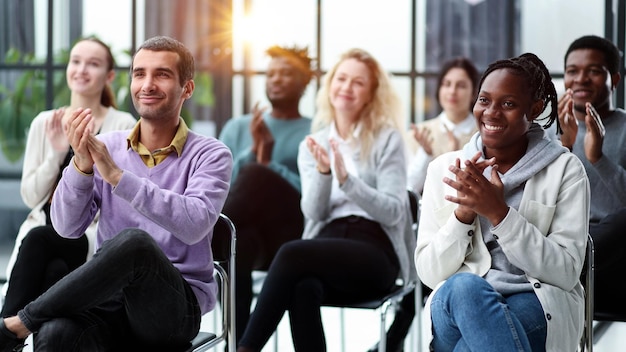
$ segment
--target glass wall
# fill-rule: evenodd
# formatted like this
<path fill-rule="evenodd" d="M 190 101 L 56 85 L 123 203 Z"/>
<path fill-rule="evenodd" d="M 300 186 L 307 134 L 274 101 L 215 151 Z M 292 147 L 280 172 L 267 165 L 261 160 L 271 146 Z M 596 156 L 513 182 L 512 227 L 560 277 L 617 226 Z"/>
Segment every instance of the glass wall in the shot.
<path fill-rule="evenodd" d="M 137 25 L 133 20 L 133 5 L 143 8 L 142 1 L 116 0 L 100 1 L 60 0 L 6 0 L 0 6 L 0 22 L 6 34 L 0 38 L 0 46 L 3 50 L 0 57 L 0 192 L 0 250 L 12 248 L 12 242 L 28 210 L 21 200 L 19 182 L 27 133 L 31 121 L 39 112 L 69 104 L 69 94 L 66 83 L 65 68 L 71 46 L 79 37 L 94 35 L 110 45 L 118 67 L 114 88 L 120 109 L 130 110 L 127 69 L 130 61 L 133 27 Z M 145 17 L 140 14 L 137 18 Z"/>
<path fill-rule="evenodd" d="M 623 41 L 624 33 L 617 33 L 624 20 L 624 14 L 617 11 L 617 0 L 557 0 L 547 1 L 525 0 L 391 0 L 383 2 L 351 0 L 108 0 L 4 0 L 0 4 L 0 195 L 0 241 L 13 238 L 27 211 L 18 192 L 25 137 L 30 121 L 40 111 L 68 104 L 64 72 L 68 51 L 74 41 L 81 36 L 96 35 L 112 47 L 117 63 L 116 91 L 122 109 L 133 110 L 128 98 L 128 82 L 127 71 L 134 48 L 147 37 L 159 34 L 170 35 L 186 43 L 196 56 L 198 70 L 194 100 L 185 107 L 193 122 L 191 127 L 207 134 L 217 134 L 226 119 L 248 113 L 255 102 L 268 107 L 264 89 L 265 71 L 268 61 L 265 51 L 270 45 L 281 45 L 307 47 L 311 56 L 316 58 L 317 77 L 311 82 L 301 102 L 301 113 L 312 117 L 315 112 L 315 95 L 324 73 L 337 61 L 340 54 L 349 48 L 360 47 L 372 53 L 393 76 L 392 81 L 402 100 L 406 124 L 434 117 L 439 111 L 434 95 L 437 73 L 443 61 L 458 55 L 469 56 L 481 70 L 494 60 L 533 51 L 544 60 L 554 75 L 557 88 L 562 89 L 563 55 L 571 40 L 586 34 L 595 34 Z"/>

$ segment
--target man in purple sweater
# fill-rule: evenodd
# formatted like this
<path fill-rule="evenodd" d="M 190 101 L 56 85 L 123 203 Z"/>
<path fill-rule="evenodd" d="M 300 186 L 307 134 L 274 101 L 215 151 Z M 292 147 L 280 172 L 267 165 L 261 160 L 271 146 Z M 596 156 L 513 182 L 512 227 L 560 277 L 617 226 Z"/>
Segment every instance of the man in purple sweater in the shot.
<path fill-rule="evenodd" d="M 131 90 L 133 102 L 141 118 L 133 130 L 105 134 L 95 137 L 92 130 L 92 117 L 90 109 L 76 109 L 66 133 L 75 154 L 70 166 L 66 169 L 54 195 L 51 213 L 53 224 L 61 236 L 71 238 L 80 236 L 99 211 L 100 215 L 97 237 L 97 251 L 93 258 L 60 281 L 13 317 L 0 320 L 0 351 L 14 351 L 31 332 L 37 332 L 34 339 L 38 350 L 77 351 L 124 350 L 131 344 L 142 350 L 153 348 L 170 351 L 187 344 L 198 332 L 202 315 L 215 307 L 216 297 L 211 248 L 212 231 L 227 196 L 232 168 L 232 157 L 228 148 L 216 139 L 202 137 L 189 130 L 180 116 L 183 102 L 191 97 L 194 87 L 194 61 L 190 52 L 179 41 L 166 37 L 156 37 L 146 41 L 133 56 Z"/>

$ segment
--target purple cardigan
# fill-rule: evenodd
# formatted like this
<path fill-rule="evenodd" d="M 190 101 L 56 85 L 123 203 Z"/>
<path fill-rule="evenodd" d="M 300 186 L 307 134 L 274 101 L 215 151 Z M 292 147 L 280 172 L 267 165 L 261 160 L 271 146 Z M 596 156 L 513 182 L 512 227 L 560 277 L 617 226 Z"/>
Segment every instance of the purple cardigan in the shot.
<path fill-rule="evenodd" d="M 112 238 L 126 228 L 140 228 L 151 235 L 194 290 L 203 314 L 213 309 L 216 302 L 216 284 L 213 278 L 213 259 L 211 249 L 212 230 L 222 209 L 228 192 L 232 168 L 232 157 L 228 148 L 217 139 L 203 137 L 190 130 L 180 158 L 176 153 L 171 153 L 164 161 L 149 169 L 137 153 L 127 146 L 128 131 L 116 131 L 97 136 L 106 144 L 111 157 L 124 172 L 116 188 L 104 181 L 95 166 L 93 176 L 86 176 L 80 173 L 71 165 L 64 170 L 62 178 L 55 192 L 51 209 L 51 217 L 55 228 L 62 237 L 75 238 L 81 236 L 100 210 L 96 244 L 96 250 L 107 240 Z"/>

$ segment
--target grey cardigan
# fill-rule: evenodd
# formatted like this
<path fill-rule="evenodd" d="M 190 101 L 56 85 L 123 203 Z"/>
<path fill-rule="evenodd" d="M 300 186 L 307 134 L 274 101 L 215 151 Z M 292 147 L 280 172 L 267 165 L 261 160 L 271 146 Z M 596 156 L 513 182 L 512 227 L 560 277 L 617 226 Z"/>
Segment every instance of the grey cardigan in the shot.
<path fill-rule="evenodd" d="M 411 227 L 412 218 L 407 193 L 405 150 L 401 133 L 395 129 L 388 127 L 382 129 L 376 137 L 369 156 L 358 164 L 360 178 L 350 175 L 341 187 L 347 196 L 379 223 L 390 239 L 400 264 L 399 276 L 405 284 L 410 280 L 416 279 L 416 272 L 412 258 L 416 243 L 416 239 Z M 305 227 L 302 239 L 313 239 L 330 220 L 331 209 L 329 203 L 333 175 L 324 175 L 317 171 L 316 162 L 303 140 L 299 146 L 298 163 L 302 186 L 301 208 L 305 218 Z M 329 151 L 329 126 L 311 136 L 321 145 Z"/>

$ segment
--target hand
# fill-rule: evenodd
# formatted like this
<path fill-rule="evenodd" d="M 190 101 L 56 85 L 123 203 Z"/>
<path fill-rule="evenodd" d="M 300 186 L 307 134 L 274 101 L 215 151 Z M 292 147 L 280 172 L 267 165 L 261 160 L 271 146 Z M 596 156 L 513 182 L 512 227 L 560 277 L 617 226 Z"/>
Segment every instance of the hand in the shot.
<path fill-rule="evenodd" d="M 334 139 L 330 139 L 330 144 L 334 159 L 334 164 L 335 176 L 339 183 L 339 185 L 343 185 L 346 180 L 348 176 L 348 173 L 345 166 L 343 157 L 339 149 L 338 142 Z"/>
<path fill-rule="evenodd" d="M 586 158 L 593 164 L 597 162 L 603 155 L 602 151 L 603 141 L 605 133 L 605 128 L 600 117 L 591 103 L 586 103 L 586 114 L 585 118 L 586 132 L 584 138 L 584 149 Z"/>
<path fill-rule="evenodd" d="M 317 163 L 317 170 L 320 172 L 325 174 L 330 173 L 330 159 L 327 151 L 320 145 L 310 136 L 306 136 L 306 144 L 309 151 Z"/>
<path fill-rule="evenodd" d="M 110 184 L 114 187 L 118 184 L 123 172 L 116 164 L 111 157 L 105 144 L 94 136 L 90 135 L 88 139 L 88 148 L 91 156 L 94 162 L 97 166 L 98 170 L 104 181 Z"/>
<path fill-rule="evenodd" d="M 61 108 L 55 110 L 50 118 L 45 121 L 45 131 L 46 137 L 55 151 L 62 152 L 66 152 L 69 148 L 69 143 L 67 137 L 65 133 L 65 124 L 63 120 L 65 112 L 65 108 Z"/>
<path fill-rule="evenodd" d="M 274 144 L 274 139 L 263 119 L 263 112 L 267 109 L 265 108 L 260 109 L 257 102 L 252 109 L 253 118 L 250 127 L 251 133 L 253 140 L 252 151 L 257 157 L 257 162 L 263 165 L 267 165 L 271 161 L 271 157 Z"/>
<path fill-rule="evenodd" d="M 89 174 L 93 172 L 93 166 L 94 162 L 90 153 L 88 146 L 88 141 L 92 134 L 91 134 L 93 116 L 90 109 L 79 108 L 70 114 L 67 122 L 65 131 L 67 139 L 74 152 L 74 162 L 77 168 L 83 172 Z"/>
<path fill-rule="evenodd" d="M 573 105 L 572 90 L 568 89 L 564 95 L 559 99 L 558 106 L 558 115 L 559 123 L 563 132 L 560 138 L 561 144 L 571 150 L 575 142 L 578 129 L 578 122 L 573 113 Z"/>
<path fill-rule="evenodd" d="M 433 139 L 431 136 L 431 132 L 429 128 L 423 127 L 418 127 L 412 123 L 411 127 L 415 140 L 419 143 L 422 149 L 431 157 L 433 152 L 432 147 Z"/>
<path fill-rule="evenodd" d="M 504 199 L 503 185 L 497 172 L 498 168 L 495 158 L 488 159 L 482 162 L 476 162 L 482 153 L 477 153 L 474 157 L 464 162 L 465 169 L 461 169 L 461 164 L 460 159 L 456 159 L 455 163 L 449 167 L 450 171 L 456 175 L 455 180 L 445 177 L 443 181 L 457 191 L 457 196 L 446 195 L 445 199 L 459 205 L 455 211 L 455 215 L 459 221 L 468 224 L 473 222 L 477 214 L 484 216 L 495 226 L 505 217 L 508 211 L 508 206 Z M 487 180 L 483 175 L 484 169 L 490 165 L 492 166 L 491 179 Z"/>

